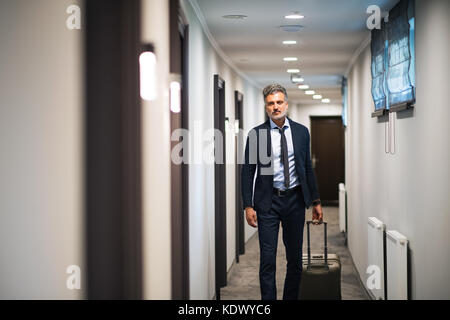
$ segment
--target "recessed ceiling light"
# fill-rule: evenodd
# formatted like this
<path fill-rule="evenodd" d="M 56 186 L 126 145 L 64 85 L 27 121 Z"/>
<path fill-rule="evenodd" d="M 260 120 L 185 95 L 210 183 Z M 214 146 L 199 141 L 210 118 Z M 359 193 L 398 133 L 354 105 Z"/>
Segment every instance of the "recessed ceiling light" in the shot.
<path fill-rule="evenodd" d="M 298 73 L 301 71 L 298 69 L 288 69 L 287 72 L 290 73 Z"/>
<path fill-rule="evenodd" d="M 330 103 L 330 99 L 326 98 L 321 100 L 323 101 L 321 102 L 326 103 Z"/>
<path fill-rule="evenodd" d="M 305 94 L 308 95 L 314 95 L 315 93 L 315 91 L 313 90 L 309 90 L 305 91 Z"/>
<path fill-rule="evenodd" d="M 293 83 L 297 83 L 304 82 L 304 79 L 299 75 L 292 74 L 291 76 L 291 80 Z"/>
<path fill-rule="evenodd" d="M 304 17 L 304 16 L 297 13 L 293 14 L 287 15 L 284 17 L 287 19 L 303 19 Z"/>
<path fill-rule="evenodd" d="M 304 90 L 309 89 L 309 85 L 305 84 L 302 84 L 298 86 L 299 89 L 303 89 Z"/>
<path fill-rule="evenodd" d="M 226 19 L 231 19 L 242 20 L 247 18 L 247 16 L 245 15 L 223 15 L 225 16 L 221 16 Z"/>
<path fill-rule="evenodd" d="M 296 57 L 284 57 L 283 60 L 284 61 L 288 62 L 291 61 L 298 61 L 298 58 Z"/>
<path fill-rule="evenodd" d="M 279 27 L 284 31 L 289 32 L 295 32 L 299 31 L 305 27 L 301 25 L 283 25 Z"/>
<path fill-rule="evenodd" d="M 322 99 L 322 95 L 316 94 L 318 95 L 314 95 L 313 98 L 313 99 L 317 100 Z"/>
<path fill-rule="evenodd" d="M 282 42 L 284 45 L 293 45 L 297 44 L 297 41 L 293 40 L 286 40 Z"/>

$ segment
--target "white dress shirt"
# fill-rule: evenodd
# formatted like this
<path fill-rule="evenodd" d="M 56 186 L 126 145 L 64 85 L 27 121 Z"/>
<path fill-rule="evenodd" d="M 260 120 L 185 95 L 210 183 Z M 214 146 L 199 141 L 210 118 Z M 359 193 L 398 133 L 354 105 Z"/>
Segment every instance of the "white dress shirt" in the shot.
<path fill-rule="evenodd" d="M 270 118 L 271 134 L 271 140 L 272 152 L 274 164 L 274 174 L 273 187 L 278 189 L 285 190 L 284 172 L 283 163 L 281 163 L 281 134 L 278 129 L 279 127 Z M 294 151 L 291 128 L 289 121 L 286 116 L 283 128 L 286 127 L 284 131 L 287 143 L 288 153 L 289 169 L 290 183 L 289 188 L 292 188 L 300 184 L 295 167 L 295 158 Z"/>

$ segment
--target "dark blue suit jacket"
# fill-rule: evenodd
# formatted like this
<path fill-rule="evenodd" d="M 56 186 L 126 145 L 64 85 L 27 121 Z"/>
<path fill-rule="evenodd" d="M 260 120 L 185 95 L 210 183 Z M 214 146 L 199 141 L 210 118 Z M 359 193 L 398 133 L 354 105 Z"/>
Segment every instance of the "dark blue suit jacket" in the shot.
<path fill-rule="evenodd" d="M 252 207 L 257 211 L 261 210 L 266 211 L 270 210 L 272 204 L 273 184 L 272 150 L 271 146 L 270 123 L 268 119 L 265 123 L 254 128 L 250 131 L 247 140 L 245 151 L 245 157 L 241 174 L 242 188 L 243 208 Z M 307 208 L 311 205 L 312 201 L 320 198 L 317 186 L 315 175 L 311 164 L 310 153 L 310 137 L 308 129 L 304 126 L 288 118 L 290 123 L 295 157 L 295 166 L 302 190 L 305 204 Z M 255 171 L 257 172 L 254 191 L 253 194 L 253 187 Z M 263 150 L 265 145 L 267 150 Z M 265 138 L 265 141 L 259 141 Z"/>

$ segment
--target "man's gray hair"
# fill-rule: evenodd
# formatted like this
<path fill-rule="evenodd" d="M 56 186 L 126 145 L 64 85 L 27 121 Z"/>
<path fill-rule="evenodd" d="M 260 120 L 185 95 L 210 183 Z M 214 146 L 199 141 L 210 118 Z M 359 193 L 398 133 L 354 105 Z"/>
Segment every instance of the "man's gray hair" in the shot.
<path fill-rule="evenodd" d="M 288 96 L 285 88 L 279 84 L 275 83 L 265 87 L 263 90 L 264 101 L 266 101 L 266 97 L 277 92 L 280 92 L 284 94 L 285 100 L 286 101 L 288 100 Z"/>

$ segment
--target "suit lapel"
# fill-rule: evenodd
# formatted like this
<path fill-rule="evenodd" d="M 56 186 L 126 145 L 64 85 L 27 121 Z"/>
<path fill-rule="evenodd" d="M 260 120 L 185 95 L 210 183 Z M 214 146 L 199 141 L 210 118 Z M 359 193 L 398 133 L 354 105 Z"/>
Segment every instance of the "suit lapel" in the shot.
<path fill-rule="evenodd" d="M 267 152 L 266 154 L 270 157 L 272 157 L 271 138 L 271 133 L 270 120 L 267 120 L 265 123 L 267 139 Z"/>

